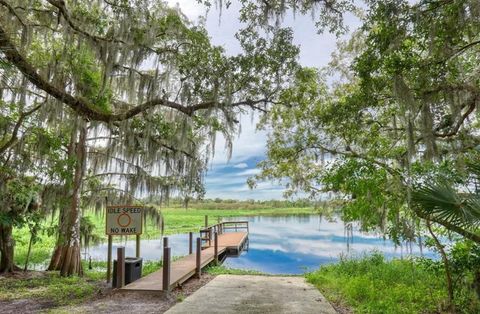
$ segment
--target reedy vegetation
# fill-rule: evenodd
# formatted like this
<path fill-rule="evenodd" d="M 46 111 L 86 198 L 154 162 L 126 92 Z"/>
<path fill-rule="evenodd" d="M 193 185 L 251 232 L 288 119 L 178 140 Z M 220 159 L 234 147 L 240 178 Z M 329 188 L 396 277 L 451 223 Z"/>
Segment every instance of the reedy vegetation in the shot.
<path fill-rule="evenodd" d="M 443 288 L 445 284 L 442 277 L 444 270 L 441 262 L 423 258 L 396 260 L 387 261 L 380 253 L 375 253 L 368 256 L 356 259 L 343 259 L 337 264 L 323 266 L 318 270 L 307 275 L 307 280 L 321 290 L 329 300 L 338 306 L 350 308 L 356 313 L 443 313 L 448 301 L 447 291 Z M 465 272 L 459 267 L 454 277 L 459 283 L 456 290 L 455 304 L 459 313 L 477 313 L 480 305 L 479 301 L 475 299 L 474 292 L 468 286 L 460 283 L 464 278 Z"/>

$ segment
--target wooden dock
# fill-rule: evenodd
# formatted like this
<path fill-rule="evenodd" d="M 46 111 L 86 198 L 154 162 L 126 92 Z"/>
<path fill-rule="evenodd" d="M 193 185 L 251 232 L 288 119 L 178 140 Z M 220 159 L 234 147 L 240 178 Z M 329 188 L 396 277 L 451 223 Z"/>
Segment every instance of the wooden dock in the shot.
<path fill-rule="evenodd" d="M 215 261 L 215 253 L 214 240 L 211 235 L 215 232 L 218 236 L 217 243 L 217 258 L 220 256 L 237 255 L 242 251 L 248 240 L 248 223 L 242 222 L 226 222 L 205 228 L 200 231 L 201 239 L 197 240 L 201 243 L 200 258 L 200 269 Z M 197 263 L 197 252 L 193 253 L 170 263 L 170 271 L 169 290 L 181 284 L 193 276 L 198 272 Z M 148 292 L 163 291 L 164 282 L 164 271 L 163 267 L 157 271 L 139 279 L 121 288 L 124 291 L 150 291 Z M 247 229 L 246 231 L 237 231 L 239 229 Z M 230 230 L 237 230 L 236 232 L 227 232 Z"/>

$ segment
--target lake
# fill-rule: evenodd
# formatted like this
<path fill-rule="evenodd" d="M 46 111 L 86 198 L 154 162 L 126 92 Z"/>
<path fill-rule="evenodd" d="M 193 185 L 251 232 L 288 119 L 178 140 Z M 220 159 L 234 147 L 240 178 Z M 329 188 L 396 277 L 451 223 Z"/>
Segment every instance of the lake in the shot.
<path fill-rule="evenodd" d="M 436 254 L 425 248 L 421 249 L 417 245 L 405 246 L 395 246 L 391 240 L 385 240 L 378 234 L 360 232 L 355 224 L 347 224 L 339 219 L 328 220 L 320 215 L 290 215 L 286 216 L 265 216 L 239 217 L 225 220 L 248 220 L 250 229 L 248 251 L 243 252 L 239 257 L 228 257 L 223 265 L 233 268 L 248 269 L 273 274 L 299 274 L 316 269 L 321 265 L 337 262 L 341 255 L 356 256 L 370 253 L 375 250 L 384 254 L 387 258 L 402 257 L 412 254 L 435 258 Z M 162 239 L 152 239 L 150 240 L 142 240 L 141 249 L 141 254 L 144 260 L 159 260 L 162 256 Z M 172 256 L 180 256 L 188 254 L 188 234 L 169 235 L 170 246 L 172 250 Z M 107 243 L 104 243 L 89 249 L 89 254 L 93 259 L 106 260 Z M 117 246 L 122 245 L 126 246 L 126 256 L 135 256 L 135 242 L 133 238 L 120 243 L 114 243 L 113 256 Z"/>

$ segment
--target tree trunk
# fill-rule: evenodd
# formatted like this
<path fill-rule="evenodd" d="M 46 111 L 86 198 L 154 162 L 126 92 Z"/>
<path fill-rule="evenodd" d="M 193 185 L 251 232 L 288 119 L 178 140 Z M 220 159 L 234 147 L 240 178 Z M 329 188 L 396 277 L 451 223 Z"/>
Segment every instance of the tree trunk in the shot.
<path fill-rule="evenodd" d="M 12 272 L 19 269 L 14 263 L 14 247 L 15 243 L 12 235 L 13 227 L 10 225 L 6 225 L 0 224 L 0 273 L 7 272 Z"/>
<path fill-rule="evenodd" d="M 30 230 L 30 237 L 28 249 L 26 258 L 24 267 L 24 271 L 25 273 L 28 269 L 29 260 L 31 253 L 31 251 L 34 239 L 36 235 L 37 229 L 36 231 L 36 227 L 32 227 L 34 228 Z"/>
<path fill-rule="evenodd" d="M 72 184 L 72 192 L 69 207 L 63 211 L 60 221 L 60 229 L 56 246 L 48 270 L 59 270 L 62 276 L 69 276 L 75 274 L 82 275 L 83 271 L 81 263 L 80 244 L 80 204 L 81 188 L 85 170 L 86 162 L 86 135 L 87 131 L 85 122 L 81 121 L 78 140 L 74 151 L 76 160 L 75 172 Z"/>
<path fill-rule="evenodd" d="M 480 299 L 480 270 L 476 269 L 474 273 L 474 277 L 473 286 L 476 292 L 478 298 Z"/>

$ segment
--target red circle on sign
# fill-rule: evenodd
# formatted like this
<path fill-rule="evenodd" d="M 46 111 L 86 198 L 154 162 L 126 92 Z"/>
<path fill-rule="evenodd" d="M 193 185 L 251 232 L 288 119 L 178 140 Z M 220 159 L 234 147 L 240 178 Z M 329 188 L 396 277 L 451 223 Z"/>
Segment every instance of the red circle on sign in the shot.
<path fill-rule="evenodd" d="M 132 220 L 130 216 L 126 213 L 122 213 L 122 214 L 118 216 L 117 221 L 118 225 L 122 227 L 126 227 L 129 226 Z M 121 223 L 121 220 L 125 220 L 126 219 L 122 219 L 122 216 L 126 216 L 127 219 L 126 220 L 128 222 L 124 223 Z"/>

